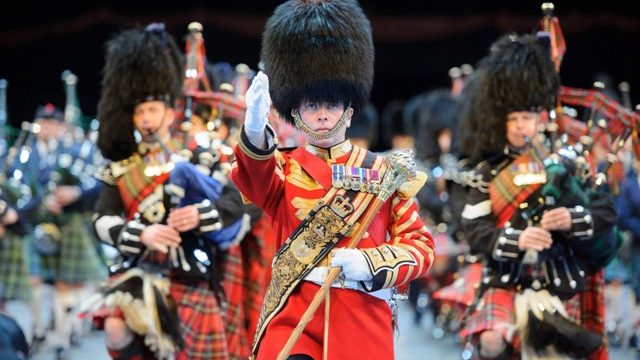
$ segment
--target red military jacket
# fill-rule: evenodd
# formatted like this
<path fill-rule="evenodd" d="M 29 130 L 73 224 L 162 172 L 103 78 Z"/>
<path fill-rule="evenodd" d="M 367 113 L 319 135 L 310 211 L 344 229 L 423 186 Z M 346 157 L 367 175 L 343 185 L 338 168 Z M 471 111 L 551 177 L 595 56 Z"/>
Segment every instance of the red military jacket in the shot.
<path fill-rule="evenodd" d="M 322 149 L 309 145 L 287 152 L 280 152 L 273 146 L 266 151 L 252 145 L 243 131 L 235 152 L 237 162 L 232 171 L 232 179 L 243 195 L 264 210 L 272 219 L 277 248 L 282 245 L 310 211 L 332 186 L 332 164 L 345 164 L 355 167 L 361 164 L 367 154 L 373 155 L 366 150 L 352 145 L 348 140 L 329 149 Z M 392 315 L 388 303 L 363 291 L 331 287 L 328 307 L 320 307 L 290 354 L 307 354 L 317 359 L 322 358 L 323 345 L 327 346 L 329 358 L 340 359 L 349 358 L 356 353 L 360 356 L 378 359 L 393 359 L 393 342 Z M 383 206 L 358 245 L 367 258 L 370 268 L 375 275 L 367 290 L 373 291 L 405 284 L 425 274 L 434 260 L 433 241 L 419 215 L 413 197 L 403 198 L 396 192 Z M 257 359 L 275 359 L 319 288 L 316 283 L 302 280 L 291 294 L 283 308 L 269 322 L 259 343 Z M 337 243 L 336 248 L 345 247 L 351 236 L 346 236 Z M 325 266 L 329 264 L 328 260 L 320 263 Z M 325 338 L 325 324 L 329 327 Z"/>

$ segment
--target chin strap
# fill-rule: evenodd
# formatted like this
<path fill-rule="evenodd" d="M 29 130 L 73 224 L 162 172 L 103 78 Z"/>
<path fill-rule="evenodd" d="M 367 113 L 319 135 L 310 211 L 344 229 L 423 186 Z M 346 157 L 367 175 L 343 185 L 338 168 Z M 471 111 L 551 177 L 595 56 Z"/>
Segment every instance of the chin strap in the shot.
<path fill-rule="evenodd" d="M 328 139 L 334 136 L 346 123 L 348 119 L 348 115 L 350 107 L 351 106 L 347 106 L 344 111 L 340 119 L 336 124 L 333 129 L 325 133 L 320 133 L 313 130 L 304 123 L 301 118 L 298 109 L 292 110 L 291 114 L 294 119 L 296 127 L 302 132 L 307 135 L 316 140 L 323 140 Z"/>

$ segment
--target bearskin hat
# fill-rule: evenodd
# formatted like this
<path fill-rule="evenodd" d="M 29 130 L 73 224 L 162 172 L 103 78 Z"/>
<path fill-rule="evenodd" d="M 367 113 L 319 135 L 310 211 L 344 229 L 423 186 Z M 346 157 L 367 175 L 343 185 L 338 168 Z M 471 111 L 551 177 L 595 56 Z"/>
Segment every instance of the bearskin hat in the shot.
<path fill-rule="evenodd" d="M 463 153 L 477 160 L 501 152 L 506 144 L 506 129 L 505 124 L 508 113 L 516 111 L 537 111 L 554 108 L 560 83 L 559 75 L 555 70 L 548 48 L 548 39 L 543 36 L 507 34 L 492 44 L 489 54 L 481 60 L 477 69 L 467 83 L 462 95 L 462 111 Z"/>
<path fill-rule="evenodd" d="M 373 82 L 374 51 L 370 24 L 356 0 L 290 0 L 278 7 L 267 22 L 263 35 L 261 56 L 270 85 L 270 95 L 276 110 L 292 124 L 291 110 L 298 107 L 302 99 L 325 102 L 342 102 L 350 104 L 356 114 L 366 105 Z"/>
<path fill-rule="evenodd" d="M 155 100 L 166 101 L 171 104 L 181 93 L 183 65 L 181 55 L 171 35 L 166 32 L 163 24 L 152 24 L 144 28 L 138 28 L 124 31 L 117 35 L 106 43 L 106 59 L 103 73 L 101 97 L 98 104 L 98 117 L 100 124 L 97 144 L 105 157 L 113 161 L 125 159 L 135 152 L 137 148 L 132 118 L 135 106 L 141 102 Z"/>

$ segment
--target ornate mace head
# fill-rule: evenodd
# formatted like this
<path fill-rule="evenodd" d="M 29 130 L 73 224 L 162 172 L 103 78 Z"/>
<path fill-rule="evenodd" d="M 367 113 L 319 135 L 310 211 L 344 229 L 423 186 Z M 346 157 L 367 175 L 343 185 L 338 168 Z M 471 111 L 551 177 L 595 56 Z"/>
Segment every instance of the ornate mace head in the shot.
<path fill-rule="evenodd" d="M 410 149 L 394 151 L 393 153 L 385 158 L 390 167 L 394 170 L 398 177 L 401 177 L 407 181 L 411 181 L 416 177 L 417 167 L 416 163 L 414 159 L 414 152 Z"/>

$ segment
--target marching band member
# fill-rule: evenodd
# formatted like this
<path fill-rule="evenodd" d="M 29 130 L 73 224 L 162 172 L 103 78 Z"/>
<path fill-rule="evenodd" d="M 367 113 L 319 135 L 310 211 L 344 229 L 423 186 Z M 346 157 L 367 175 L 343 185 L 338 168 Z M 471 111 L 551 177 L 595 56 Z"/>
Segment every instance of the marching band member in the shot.
<path fill-rule="evenodd" d="M 232 178 L 242 193 L 270 216 L 279 249 L 273 262 L 272 279 L 265 297 L 253 349 L 256 359 L 275 359 L 326 277 L 330 267 L 342 267 L 343 277 L 331 285 L 323 307 L 315 315 L 291 350 L 290 359 L 342 358 L 352 357 L 355 351 L 359 355 L 379 359 L 394 359 L 392 312 L 387 302 L 391 297 L 391 288 L 404 284 L 426 273 L 433 261 L 433 242 L 418 214 L 413 197 L 424 181 L 409 181 L 384 204 L 356 248 L 345 248 L 352 232 L 347 230 L 359 219 L 389 169 L 381 157 L 352 144 L 344 135 L 354 113 L 362 110 L 372 85 L 374 55 L 369 22 L 355 1 L 348 0 L 312 2 L 293 0 L 279 6 L 267 23 L 263 38 L 262 57 L 267 75 L 259 72 L 246 94 L 247 114 L 236 153 L 237 166 L 232 170 Z M 277 111 L 303 133 L 308 144 L 289 151 L 277 151 L 274 132 L 267 124 L 271 98 Z"/>
<path fill-rule="evenodd" d="M 37 129 L 29 158 L 25 165 L 30 179 L 36 184 L 36 195 L 30 200 L 39 204 L 30 221 L 34 224 L 33 239 L 33 258 L 34 268 L 37 275 L 34 284 L 37 288 L 41 286 L 40 280 L 55 284 L 55 293 L 53 297 L 53 310 L 55 327 L 53 340 L 57 359 L 68 359 L 73 332 L 79 329 L 76 319 L 70 316 L 79 304 L 79 300 L 85 295 L 85 288 L 88 284 L 102 280 L 106 277 L 106 270 L 102 264 L 96 247 L 94 234 L 85 212 L 94 205 L 101 184 L 89 173 L 95 162 L 97 152 L 93 144 L 88 148 L 84 147 L 71 136 L 73 124 L 66 123 L 62 112 L 50 103 L 39 107 L 36 113 L 34 123 Z M 34 340 L 39 343 L 44 335 L 38 328 L 42 326 L 37 318 Z M 39 306 L 39 298 L 34 305 Z"/>
<path fill-rule="evenodd" d="M 102 314 L 109 352 L 113 359 L 171 358 L 186 359 L 228 359 L 223 318 L 225 300 L 221 280 L 219 252 L 234 241 L 241 227 L 243 214 L 241 197 L 234 188 L 200 172 L 196 167 L 175 155 L 185 146 L 171 136 L 170 129 L 175 119 L 173 102 L 180 93 L 183 66 L 175 43 L 162 24 L 151 24 L 145 28 L 124 31 L 108 42 L 102 94 L 98 109 L 100 124 L 98 144 L 104 156 L 111 161 L 100 175 L 104 185 L 97 204 L 94 225 L 100 240 L 117 248 L 122 258 L 117 267 L 111 269 L 116 272 L 103 292 L 104 309 Z"/>
<path fill-rule="evenodd" d="M 602 338 L 570 321 L 561 300 L 569 299 L 585 289 L 588 268 L 595 255 L 591 250 L 608 235 L 615 220 L 615 211 L 610 201 L 600 201 L 590 197 L 587 187 L 568 170 L 569 161 L 548 156 L 537 138 L 540 112 L 554 108 L 560 80 L 545 45 L 533 36 L 505 35 L 492 45 L 490 54 L 482 60 L 476 80 L 477 90 L 463 119 L 468 138 L 463 143 L 463 151 L 477 163 L 476 174 L 481 176 L 471 184 L 462 217 L 465 235 L 472 252 L 483 255 L 486 262 L 481 286 L 480 299 L 460 335 L 473 337 L 479 348 L 478 356 L 483 359 L 507 359 L 515 352 L 544 354 L 549 344 L 559 359 L 568 356 L 586 357 L 601 345 Z M 552 321 L 564 327 L 547 326 L 546 331 L 531 331 L 532 324 L 542 324 L 537 320 L 545 316 L 537 312 L 524 317 L 534 301 L 554 313 Z"/>

